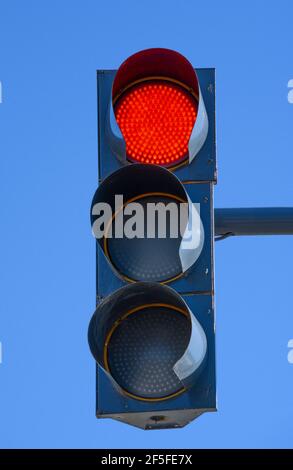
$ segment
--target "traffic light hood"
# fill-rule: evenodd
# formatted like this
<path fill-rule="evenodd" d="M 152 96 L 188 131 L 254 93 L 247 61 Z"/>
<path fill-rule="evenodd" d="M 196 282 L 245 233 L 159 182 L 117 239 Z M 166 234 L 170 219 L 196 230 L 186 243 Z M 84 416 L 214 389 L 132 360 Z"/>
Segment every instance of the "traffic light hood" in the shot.
<path fill-rule="evenodd" d="M 112 88 L 107 116 L 106 130 L 112 151 L 122 162 L 140 161 L 150 163 L 154 163 L 174 169 L 183 164 L 191 162 L 203 146 L 208 133 L 208 118 L 196 72 L 188 60 L 181 54 L 172 50 L 160 48 L 154 48 L 138 52 L 124 61 L 117 71 Z M 134 100 L 126 111 L 118 124 L 117 109 L 116 105 L 124 96 L 142 92 L 142 85 L 147 88 L 142 99 Z M 142 133 L 147 127 L 148 135 L 157 135 L 157 141 L 152 141 L 151 147 L 143 145 L 144 139 Z M 166 98 L 169 87 L 174 92 L 169 102 L 171 107 L 168 109 Z M 148 95 L 153 85 L 158 88 L 154 90 L 156 100 L 152 94 L 148 104 Z M 161 134 L 159 133 L 157 127 L 163 125 Z M 161 140 L 163 136 L 167 137 L 162 146 Z M 194 112 L 189 104 L 194 101 Z M 141 112 L 141 107 L 145 107 L 145 113 Z M 132 116 L 136 105 L 136 115 Z M 178 98 L 178 107 L 176 108 L 176 98 Z M 161 91 L 160 87 L 167 88 Z M 186 147 L 186 152 L 182 152 Z"/>
<path fill-rule="evenodd" d="M 174 397 L 194 385 L 204 366 L 207 353 L 207 340 L 204 330 L 196 318 L 196 312 L 191 312 L 182 297 L 175 291 L 169 287 L 154 283 L 137 283 L 121 288 L 99 304 L 89 324 L 88 338 L 91 351 L 96 361 L 106 371 L 114 386 L 122 393 L 137 399 L 152 401 L 165 400 Z"/>
<path fill-rule="evenodd" d="M 134 164 L 130 166 L 124 167 L 113 173 L 100 184 L 93 198 L 91 209 L 91 222 L 94 234 L 101 248 L 112 268 L 118 275 L 129 282 L 138 281 L 153 281 L 167 283 L 182 276 L 197 260 L 202 250 L 204 242 L 204 230 L 200 215 L 200 206 L 192 203 L 189 198 L 183 185 L 175 175 L 166 169 L 155 165 Z M 124 231 L 122 235 L 117 236 L 115 231 L 121 217 L 125 228 L 129 222 L 123 219 L 123 212 L 127 210 L 135 210 L 142 209 L 143 213 L 140 220 L 143 226 L 142 237 L 134 236 L 130 238 Z M 103 213 L 104 219 L 104 235 L 98 237 L 96 227 L 102 221 L 98 217 L 101 212 L 101 204 L 107 204 L 110 208 L 107 214 Z M 163 211 L 158 214 L 159 219 L 156 224 L 153 218 L 149 217 L 149 209 L 155 206 Z M 158 230 L 165 221 L 167 233 L 161 237 L 157 232 L 150 234 L 150 229 Z M 178 233 L 177 237 L 169 235 L 175 221 L 177 225 Z M 168 215 L 168 209 L 173 209 L 176 213 L 172 215 Z M 117 208 L 117 195 L 122 199 Z"/>

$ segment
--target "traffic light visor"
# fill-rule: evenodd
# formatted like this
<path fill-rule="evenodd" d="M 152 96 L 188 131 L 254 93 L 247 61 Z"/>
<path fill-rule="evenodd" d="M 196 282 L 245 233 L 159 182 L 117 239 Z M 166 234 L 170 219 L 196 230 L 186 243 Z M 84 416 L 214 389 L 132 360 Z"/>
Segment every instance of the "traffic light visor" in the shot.
<path fill-rule="evenodd" d="M 205 333 L 195 316 L 191 313 L 183 300 L 172 288 L 151 283 L 137 283 L 123 288 L 116 292 L 108 299 L 100 304 L 92 318 L 89 329 L 89 344 L 94 357 L 120 392 L 137 399 L 149 401 L 158 401 L 172 398 L 182 393 L 196 382 L 198 376 L 202 369 L 207 351 L 207 342 Z"/>
<path fill-rule="evenodd" d="M 108 117 L 108 132 L 112 149 L 120 159 L 130 162 L 152 163 L 174 169 L 184 164 L 191 162 L 203 145 L 208 133 L 208 119 L 196 72 L 186 58 L 177 52 L 167 49 L 156 48 L 142 51 L 131 56 L 120 66 L 114 79 Z"/>
<path fill-rule="evenodd" d="M 136 164 L 122 168 L 112 174 L 100 184 L 94 196 L 91 211 L 91 221 L 94 233 L 100 246 L 112 268 L 118 275 L 129 282 L 142 281 L 148 281 L 168 283 L 182 276 L 197 260 L 202 250 L 204 242 L 204 231 L 200 216 L 200 210 L 191 203 L 183 185 L 174 174 L 163 168 L 155 165 Z M 109 214 L 104 219 L 104 232 L 98 237 L 96 232 L 101 220 L 99 216 L 101 204 L 107 203 L 110 208 Z"/>

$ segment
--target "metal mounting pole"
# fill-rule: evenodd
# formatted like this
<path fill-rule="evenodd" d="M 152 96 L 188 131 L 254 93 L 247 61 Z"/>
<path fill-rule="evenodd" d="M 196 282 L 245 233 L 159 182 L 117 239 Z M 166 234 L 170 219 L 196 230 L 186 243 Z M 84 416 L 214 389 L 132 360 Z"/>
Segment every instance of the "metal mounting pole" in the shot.
<path fill-rule="evenodd" d="M 274 208 L 231 208 L 215 209 L 215 232 L 216 240 L 222 239 L 229 236 L 244 235 L 293 235 L 293 208 L 279 207 Z"/>

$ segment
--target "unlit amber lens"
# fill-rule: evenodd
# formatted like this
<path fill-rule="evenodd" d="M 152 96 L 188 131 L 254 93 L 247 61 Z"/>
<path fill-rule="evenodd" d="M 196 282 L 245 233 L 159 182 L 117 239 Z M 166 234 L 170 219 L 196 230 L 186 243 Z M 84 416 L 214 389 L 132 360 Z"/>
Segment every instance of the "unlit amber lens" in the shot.
<path fill-rule="evenodd" d="M 170 217 L 166 217 L 166 237 L 160 236 L 159 229 L 158 218 L 153 226 L 154 232 L 153 238 L 148 236 L 149 225 L 154 224 L 148 217 L 148 205 L 151 204 L 155 205 L 160 204 L 167 209 L 168 204 L 172 204 L 177 206 L 178 213 L 180 213 L 180 203 L 176 200 L 169 196 L 150 196 L 139 198 L 138 201 L 142 207 L 144 216 L 143 223 L 144 230 L 143 237 L 128 238 L 127 236 L 121 237 L 111 237 L 107 238 L 107 246 L 109 258 L 112 264 L 122 276 L 133 281 L 141 281 L 168 282 L 182 274 L 182 265 L 180 257 L 180 245 L 182 239 L 180 233 L 180 217 L 178 217 L 177 226 L 178 237 L 171 236 L 171 226 Z M 112 233 L 115 233 L 116 218 L 113 218 Z M 131 216 L 125 216 L 124 221 L 125 224 L 133 216 L 131 212 Z"/>
<path fill-rule="evenodd" d="M 164 82 L 155 82 L 140 85 L 123 94 L 115 106 L 115 116 L 126 143 L 126 151 L 128 159 L 135 162 L 156 164 L 168 167 L 174 166 L 188 157 L 188 144 L 197 114 L 197 102 L 187 91 L 179 86 Z"/>

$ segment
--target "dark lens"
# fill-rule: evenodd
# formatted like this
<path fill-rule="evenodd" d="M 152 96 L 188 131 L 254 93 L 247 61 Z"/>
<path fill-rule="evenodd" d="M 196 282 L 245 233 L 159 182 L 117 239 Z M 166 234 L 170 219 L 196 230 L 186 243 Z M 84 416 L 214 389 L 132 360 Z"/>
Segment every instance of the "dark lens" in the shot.
<path fill-rule="evenodd" d="M 122 319 L 112 332 L 107 344 L 107 366 L 114 379 L 126 391 L 138 397 L 148 399 L 160 399 L 180 392 L 184 388 L 173 370 L 175 363 L 182 357 L 188 344 L 190 333 L 190 323 L 188 317 L 182 312 L 175 310 L 170 306 L 159 306 L 145 306 Z"/>
<path fill-rule="evenodd" d="M 179 255 L 179 249 L 181 241 L 180 230 L 180 201 L 168 196 L 145 196 L 134 202 L 141 204 L 143 211 L 143 238 L 126 238 L 114 238 L 115 228 L 115 218 L 113 222 L 113 237 L 107 239 L 107 245 L 108 255 L 112 263 L 118 271 L 124 276 L 132 280 L 139 281 L 165 282 L 174 278 L 182 274 L 182 267 Z M 150 203 L 155 204 L 160 203 L 166 208 L 165 215 L 156 211 L 155 226 L 151 228 L 155 238 L 148 238 L 150 226 L 155 219 L 146 217 L 148 213 L 147 206 Z M 171 202 L 173 210 L 177 210 L 178 216 L 175 223 L 176 227 L 174 227 L 174 217 L 170 215 L 170 211 L 167 208 Z M 162 238 L 162 232 L 160 228 L 166 219 L 165 234 Z M 124 216 L 124 223 L 132 217 L 130 216 Z"/>

